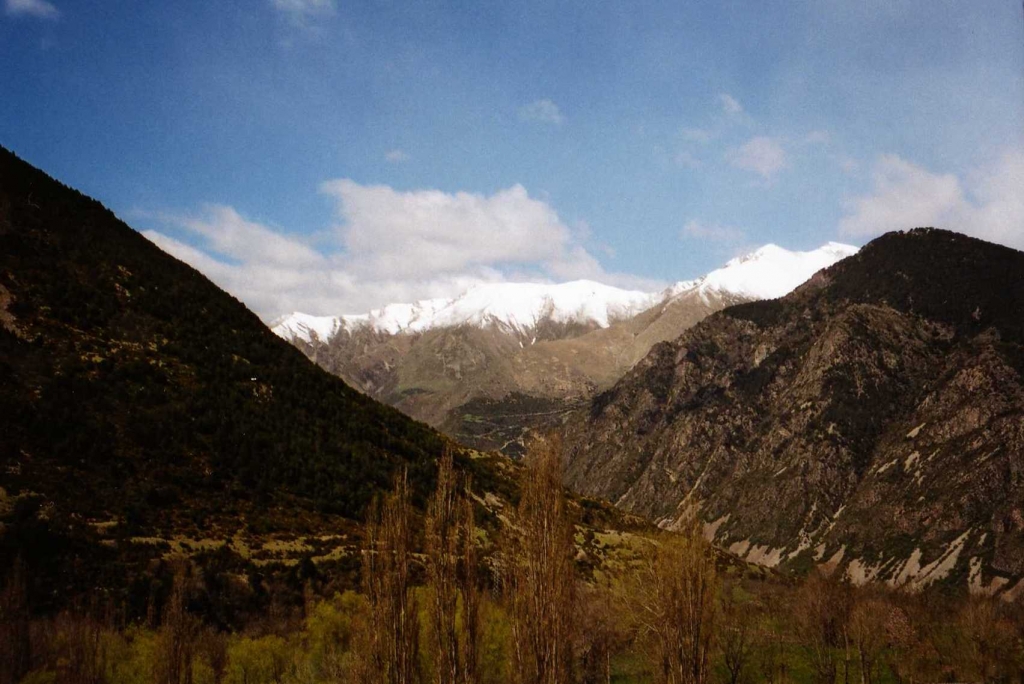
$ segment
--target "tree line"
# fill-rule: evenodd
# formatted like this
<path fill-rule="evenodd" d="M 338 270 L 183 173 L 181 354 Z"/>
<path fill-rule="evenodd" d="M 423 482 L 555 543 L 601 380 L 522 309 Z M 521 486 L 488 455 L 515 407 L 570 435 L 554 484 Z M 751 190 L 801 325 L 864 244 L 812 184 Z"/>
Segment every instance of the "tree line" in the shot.
<path fill-rule="evenodd" d="M 801 582 L 753 580 L 734 573 L 704 538 L 695 519 L 678 531 L 639 539 L 637 548 L 583 581 L 578 568 L 574 511 L 561 486 L 561 461 L 557 445 L 547 442 L 536 445 L 525 468 L 518 502 L 502 512 L 503 525 L 493 554 L 483 556 L 471 482 L 454 468 L 450 451 L 440 459 L 436 487 L 419 526 L 407 477 L 399 474 L 392 490 L 370 509 L 361 551 L 363 588 L 322 600 L 309 597 L 301 620 L 268 619 L 234 634 L 204 624 L 188 604 L 197 569 L 180 564 L 169 597 L 147 624 L 125 625 L 94 611 L 68 611 L 46 618 L 32 617 L 26 598 L 24 568 L 16 562 L 0 594 L 0 684 L 51 682 L 55 684 L 246 684 L 344 682 L 363 684 L 584 684 L 638 682 L 673 684 L 871 684 L 951 681 L 1024 682 L 1024 614 L 1019 605 L 982 597 L 894 593 L 879 587 L 856 588 L 827 575 L 813 574 Z"/>

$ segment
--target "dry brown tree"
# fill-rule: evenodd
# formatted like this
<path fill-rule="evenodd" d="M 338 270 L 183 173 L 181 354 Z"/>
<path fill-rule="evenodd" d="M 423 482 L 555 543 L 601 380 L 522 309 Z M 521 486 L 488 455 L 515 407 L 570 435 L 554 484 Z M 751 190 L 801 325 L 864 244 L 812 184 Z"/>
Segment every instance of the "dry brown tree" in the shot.
<path fill-rule="evenodd" d="M 835 684 L 838 678 L 840 660 L 838 650 L 846 647 L 848 634 L 847 629 L 850 601 L 849 587 L 836 578 L 815 572 L 811 574 L 800 588 L 794 607 L 795 628 L 800 643 L 807 655 L 813 670 L 814 679 L 817 684 Z M 844 671 L 848 675 L 848 666 Z"/>
<path fill-rule="evenodd" d="M 880 674 L 879 670 L 890 641 L 886 631 L 886 622 L 893 607 L 882 592 L 865 588 L 855 599 L 849 618 L 849 634 L 859 662 L 861 684 L 875 684 Z"/>
<path fill-rule="evenodd" d="M 638 639 L 648 650 L 657 681 L 666 684 L 703 684 L 708 681 L 711 651 L 717 624 L 716 596 L 719 584 L 713 551 L 703 536 L 697 520 L 692 520 L 683 526 L 680 534 L 664 537 L 645 554 L 635 572 L 632 585 L 632 609 L 639 628 Z"/>
<path fill-rule="evenodd" d="M 373 684 L 414 684 L 418 679 L 418 631 L 417 608 L 410 581 L 410 564 L 413 541 L 412 537 L 410 499 L 407 476 L 404 470 L 396 480 L 394 490 L 375 506 L 366 527 L 363 554 L 363 584 L 369 607 L 368 651 L 364 665 L 365 674 Z"/>
<path fill-rule="evenodd" d="M 197 646 L 197 652 L 206 662 L 210 669 L 214 684 L 220 684 L 224 679 L 227 671 L 228 661 L 228 635 L 211 627 L 206 627 L 200 634 Z"/>
<path fill-rule="evenodd" d="M 539 439 L 530 450 L 522 482 L 520 501 L 505 530 L 500 557 L 501 581 L 511 626 L 512 677 L 520 684 L 568 684 L 573 681 L 574 639 L 574 617 L 576 589 L 576 574 L 573 557 L 573 526 L 562 487 L 560 454 L 556 442 Z"/>
<path fill-rule="evenodd" d="M 957 634 L 954 647 L 957 672 L 961 680 L 989 682 L 994 681 L 1009 681 L 1013 675 L 1020 674 L 1010 667 L 1014 660 L 1015 636 L 1012 623 L 1007 617 L 1004 603 L 995 597 L 973 595 L 966 598 L 957 616 L 955 627 Z"/>
<path fill-rule="evenodd" d="M 201 621 L 189 612 L 187 604 L 189 588 L 188 566 L 183 563 L 175 569 L 172 591 L 163 610 L 162 623 L 158 637 L 154 662 L 154 680 L 160 684 L 193 684 L 193 662 L 201 627 Z"/>
<path fill-rule="evenodd" d="M 777 617 L 788 613 L 787 607 L 791 604 L 789 591 L 781 587 L 762 587 L 760 598 L 764 608 L 764 617 L 760 621 L 754 634 L 757 672 L 766 684 L 783 684 L 789 680 L 789 667 L 786 657 L 786 637 Z"/>
<path fill-rule="evenodd" d="M 592 584 L 581 586 L 577 615 L 579 636 L 578 643 L 579 681 L 583 684 L 610 684 L 612 677 L 611 661 L 614 655 L 626 649 L 630 643 L 632 631 L 620 604 L 620 598 L 611 582 L 596 581 Z"/>
<path fill-rule="evenodd" d="M 735 587 L 727 586 L 723 592 L 721 604 L 722 608 L 719 633 L 719 642 L 723 665 L 727 673 L 726 684 L 740 684 L 750 679 L 755 646 L 754 623 L 756 616 L 751 605 L 740 601 L 736 595 Z"/>
<path fill-rule="evenodd" d="M 457 630 L 458 592 L 459 585 L 458 566 L 460 526 L 459 519 L 460 510 L 451 450 L 446 447 L 439 462 L 436 490 L 428 506 L 425 524 L 430 634 L 430 651 L 433 658 L 432 680 L 436 684 L 457 684 L 460 679 L 459 635 Z"/>
<path fill-rule="evenodd" d="M 0 593 L 0 684 L 15 684 L 29 671 L 31 664 L 31 645 L 29 596 L 26 572 L 22 558 L 18 556 L 13 563 Z"/>
<path fill-rule="evenodd" d="M 100 623 L 91 617 L 80 612 L 63 611 L 53 622 L 52 645 L 56 647 L 51 657 L 56 662 L 55 684 L 101 684 L 106 681 L 104 674 L 107 664 L 107 655 L 102 637 L 102 629 Z"/>
<path fill-rule="evenodd" d="M 446 447 L 438 464 L 437 487 L 428 507 L 425 523 L 430 650 L 433 668 L 431 678 L 435 684 L 475 684 L 477 679 L 480 626 L 480 596 L 477 573 L 478 555 L 476 550 L 474 514 L 468 485 L 458 487 L 452 450 Z"/>
<path fill-rule="evenodd" d="M 475 684 L 479 683 L 480 657 L 480 647 L 482 634 L 481 615 L 481 595 L 478 572 L 480 560 L 476 544 L 476 534 L 475 519 L 472 499 L 469 495 L 469 483 L 464 490 L 466 494 L 461 502 L 460 512 L 462 572 L 460 576 L 460 583 L 462 595 L 462 626 L 460 644 L 461 682 L 465 684 Z"/>

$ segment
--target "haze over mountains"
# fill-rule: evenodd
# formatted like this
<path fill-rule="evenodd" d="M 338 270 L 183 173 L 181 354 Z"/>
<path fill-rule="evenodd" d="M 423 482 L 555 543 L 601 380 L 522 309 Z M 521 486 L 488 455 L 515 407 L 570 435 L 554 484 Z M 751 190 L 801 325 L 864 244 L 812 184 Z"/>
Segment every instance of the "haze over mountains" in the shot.
<path fill-rule="evenodd" d="M 565 411 L 579 401 L 612 384 L 658 342 L 674 338 L 708 314 L 732 304 L 784 295 L 818 270 L 856 252 L 856 247 L 831 242 L 812 252 L 793 252 L 769 244 L 700 278 L 679 282 L 659 292 L 628 291 L 588 281 L 557 284 L 509 283 L 478 286 L 453 299 L 436 299 L 407 304 L 393 304 L 366 314 L 319 318 L 295 312 L 272 323 L 272 330 L 295 344 L 317 363 L 363 391 L 480 448 L 497 448 L 513 454 L 520 453 L 528 429 L 556 425 Z"/>

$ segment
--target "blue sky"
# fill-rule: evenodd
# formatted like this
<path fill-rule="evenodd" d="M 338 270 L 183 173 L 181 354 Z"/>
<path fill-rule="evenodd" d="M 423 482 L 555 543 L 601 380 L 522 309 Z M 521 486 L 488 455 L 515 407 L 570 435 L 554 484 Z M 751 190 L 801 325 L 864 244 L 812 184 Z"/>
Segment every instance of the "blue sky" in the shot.
<path fill-rule="evenodd" d="M 449 295 L 479 281 L 593 278 L 616 285 L 647 288 L 698 275 L 753 247 L 769 242 L 804 250 L 832 240 L 861 244 L 886 230 L 936 224 L 1024 249 L 1024 18 L 1019 0 L 809 0 L 729 2 L 345 2 L 341 0 L 273 0 L 182 2 L 0 0 L 0 143 L 51 174 L 99 199 L 167 250 L 197 267 L 267 318 L 293 310 L 322 314 L 358 312 L 388 302 Z"/>

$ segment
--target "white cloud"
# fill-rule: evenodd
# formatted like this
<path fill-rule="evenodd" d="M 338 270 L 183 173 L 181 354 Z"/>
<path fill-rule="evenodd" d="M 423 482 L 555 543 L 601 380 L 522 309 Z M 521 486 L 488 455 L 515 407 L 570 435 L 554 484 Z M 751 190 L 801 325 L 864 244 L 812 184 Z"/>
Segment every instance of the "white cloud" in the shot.
<path fill-rule="evenodd" d="M 409 155 L 401 149 L 393 149 L 385 152 L 385 161 L 392 163 L 404 163 L 410 159 Z"/>
<path fill-rule="evenodd" d="M 874 236 L 888 231 L 923 226 L 943 227 L 1016 248 L 1024 248 L 1024 155 L 1024 151 L 1011 151 L 989 167 L 970 174 L 967 184 L 954 174 L 937 174 L 894 155 L 886 155 L 879 158 L 873 168 L 873 193 L 845 201 L 846 214 L 838 224 L 841 234 L 855 236 Z"/>
<path fill-rule="evenodd" d="M 690 152 L 686 150 L 680 150 L 674 156 L 673 160 L 676 165 L 682 168 L 691 169 L 691 170 L 700 168 L 702 165 L 700 159 Z"/>
<path fill-rule="evenodd" d="M 739 148 L 728 151 L 726 158 L 734 167 L 753 172 L 759 175 L 766 181 L 771 182 L 777 174 L 788 166 L 787 154 L 778 139 L 765 136 L 758 136 L 751 139 Z"/>
<path fill-rule="evenodd" d="M 803 141 L 806 144 L 826 144 L 830 142 L 831 136 L 827 131 L 821 130 L 815 130 L 808 133 L 804 136 Z"/>
<path fill-rule="evenodd" d="M 741 118 L 744 114 L 744 109 L 738 100 L 729 94 L 725 93 L 720 93 L 718 96 L 718 100 L 725 114 L 733 118 Z"/>
<path fill-rule="evenodd" d="M 564 118 L 557 105 L 549 99 L 541 99 L 524 106 L 519 109 L 519 116 L 521 120 L 537 122 L 558 125 L 563 124 Z"/>
<path fill-rule="evenodd" d="M 524 187 L 517 185 L 489 196 L 463 192 L 449 194 L 434 190 L 399 192 L 388 186 L 364 186 L 346 178 L 323 183 L 320 190 L 336 198 L 338 215 L 342 222 L 338 229 L 348 254 L 373 271 L 393 271 L 423 274 L 464 270 L 474 264 L 527 263 L 561 258 L 569 247 L 571 232 L 549 205 L 529 196 Z"/>
<path fill-rule="evenodd" d="M 311 21 L 316 18 L 330 16 L 334 14 L 336 10 L 335 0 L 270 0 L 271 6 L 283 14 L 294 24 L 298 26 L 308 26 Z"/>
<path fill-rule="evenodd" d="M 679 133 L 683 140 L 702 144 L 706 144 L 715 138 L 715 134 L 707 129 L 699 128 L 683 127 Z"/>
<path fill-rule="evenodd" d="M 344 178 L 323 183 L 320 190 L 336 199 L 338 223 L 319 250 L 312 247 L 310 241 L 247 219 L 230 207 L 210 204 L 197 216 L 161 216 L 160 221 L 188 237 L 177 239 L 160 230 L 143 233 L 163 249 L 195 267 L 266 318 L 297 310 L 315 314 L 360 313 L 387 303 L 456 295 L 471 285 L 514 278 L 539 281 L 587 278 L 621 286 L 655 288 L 661 284 L 607 271 L 582 243 L 587 239 L 585 225 L 571 230 L 549 204 L 531 197 L 519 184 L 489 195 L 421 190 L 402 192 L 387 186 L 364 186 Z"/>
<path fill-rule="evenodd" d="M 841 156 L 837 160 L 841 170 L 847 174 L 855 174 L 860 168 L 860 162 L 855 158 L 847 156 Z"/>
<path fill-rule="evenodd" d="M 323 258 L 317 251 L 295 239 L 281 234 L 261 224 L 245 220 L 235 209 L 222 205 L 206 205 L 202 217 L 188 217 L 180 219 L 180 223 L 186 228 L 204 237 L 213 251 L 246 262 L 258 262 L 288 267 L 302 267 L 316 264 Z"/>
<path fill-rule="evenodd" d="M 716 224 L 710 224 L 695 220 L 689 220 L 680 231 L 681 239 L 690 239 L 724 243 L 741 243 L 746 237 L 744 231 L 733 227 Z"/>
<path fill-rule="evenodd" d="M 46 19 L 57 19 L 60 15 L 60 11 L 51 3 L 46 0 L 5 0 L 5 10 L 8 15 L 15 16 L 31 16 Z"/>

